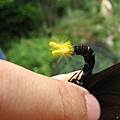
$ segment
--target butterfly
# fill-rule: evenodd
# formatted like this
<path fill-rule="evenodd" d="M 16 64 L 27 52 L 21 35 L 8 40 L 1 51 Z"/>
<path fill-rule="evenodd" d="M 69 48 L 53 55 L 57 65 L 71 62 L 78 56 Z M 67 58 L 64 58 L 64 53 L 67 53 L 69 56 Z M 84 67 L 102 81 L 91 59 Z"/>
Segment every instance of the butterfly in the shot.
<path fill-rule="evenodd" d="M 83 56 L 85 62 L 84 66 L 82 70 L 82 74 L 81 79 L 78 79 L 81 72 L 81 70 L 78 74 L 77 77 L 73 79 L 74 74 L 68 81 L 83 87 L 85 88 L 92 94 L 96 97 L 99 102 L 101 109 L 101 115 L 99 119 L 100 120 L 119 120 L 120 118 L 120 71 L 120 63 L 118 63 L 100 72 L 93 74 L 92 73 L 94 67 L 95 61 L 95 54 L 93 50 L 88 46 L 82 45 L 78 45 L 71 47 L 72 46 L 70 42 L 66 42 L 69 43 L 69 47 L 66 43 L 58 44 L 57 45 L 52 43 L 52 45 L 49 45 L 59 49 L 53 51 L 52 54 L 54 53 L 57 54 L 61 54 L 69 56 L 75 55 L 79 55 Z M 68 46 L 63 46 L 66 45 Z"/>

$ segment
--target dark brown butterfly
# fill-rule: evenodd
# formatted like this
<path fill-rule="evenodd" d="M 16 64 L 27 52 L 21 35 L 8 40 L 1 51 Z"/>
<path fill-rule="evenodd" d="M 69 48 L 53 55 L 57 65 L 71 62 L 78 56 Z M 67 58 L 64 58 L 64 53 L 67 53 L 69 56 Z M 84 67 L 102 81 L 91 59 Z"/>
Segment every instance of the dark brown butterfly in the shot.
<path fill-rule="evenodd" d="M 91 47 L 84 45 L 77 45 L 72 47 L 70 43 L 71 42 L 67 42 L 60 44 L 54 42 L 50 42 L 50 44 L 49 45 L 57 49 L 52 52 L 52 55 L 54 52 L 54 55 L 62 53 L 63 55 L 68 56 L 75 55 L 79 55 L 83 56 L 85 63 L 83 68 L 82 73 L 81 79 L 79 79 L 79 75 L 81 72 L 81 71 L 78 73 L 75 73 L 75 75 L 78 74 L 76 78 L 74 80 L 73 78 L 74 74 L 68 81 L 88 89 L 88 91 L 96 97 L 100 104 L 101 110 L 101 115 L 99 120 L 116 120 L 120 119 L 120 71 L 120 63 L 117 64 L 98 73 L 94 74 L 92 74 L 95 62 L 95 54 Z M 77 66 L 79 65 L 76 62 Z"/>

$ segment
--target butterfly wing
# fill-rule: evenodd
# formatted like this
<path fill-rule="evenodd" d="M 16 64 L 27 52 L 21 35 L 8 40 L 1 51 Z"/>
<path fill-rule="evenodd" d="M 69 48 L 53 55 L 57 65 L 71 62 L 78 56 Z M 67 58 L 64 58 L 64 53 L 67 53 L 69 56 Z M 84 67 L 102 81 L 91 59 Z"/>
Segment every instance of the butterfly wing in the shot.
<path fill-rule="evenodd" d="M 120 63 L 117 64 L 100 72 L 92 75 L 91 76 L 84 84 L 84 87 L 92 94 L 97 98 L 100 104 L 101 108 L 101 115 L 100 120 L 117 120 L 115 119 L 119 120 L 120 118 Z"/>

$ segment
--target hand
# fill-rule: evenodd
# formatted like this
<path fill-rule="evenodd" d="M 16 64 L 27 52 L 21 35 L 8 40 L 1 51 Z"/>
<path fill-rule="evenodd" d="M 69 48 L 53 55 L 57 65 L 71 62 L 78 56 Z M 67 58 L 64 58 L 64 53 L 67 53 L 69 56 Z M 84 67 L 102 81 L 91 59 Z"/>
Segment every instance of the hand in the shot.
<path fill-rule="evenodd" d="M 16 65 L 9 62 L 0 60 L 0 120 L 81 120 L 96 120 L 99 118 L 100 114 L 100 108 L 98 103 L 96 99 L 91 95 L 90 95 L 88 91 L 72 83 L 64 81 L 65 79 L 68 80 L 71 76 L 72 73 L 63 75 L 55 76 L 52 78 L 41 75 L 30 71 L 22 67 Z M 61 78 L 63 80 L 55 80 Z"/>

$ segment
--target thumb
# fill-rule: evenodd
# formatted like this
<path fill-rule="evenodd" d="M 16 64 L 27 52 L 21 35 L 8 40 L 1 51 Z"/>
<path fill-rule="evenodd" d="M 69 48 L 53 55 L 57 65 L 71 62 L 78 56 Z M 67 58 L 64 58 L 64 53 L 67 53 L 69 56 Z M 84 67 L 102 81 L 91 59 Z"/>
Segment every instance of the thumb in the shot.
<path fill-rule="evenodd" d="M 41 75 L 39 75 L 21 67 L 11 63 L 4 61 L 0 61 L 0 92 L 0 120 L 81 120 L 96 120 L 99 118 L 100 110 L 99 105 L 96 99 L 91 95 L 90 95 L 88 91 L 74 84 L 68 82 L 57 80 Z"/>

